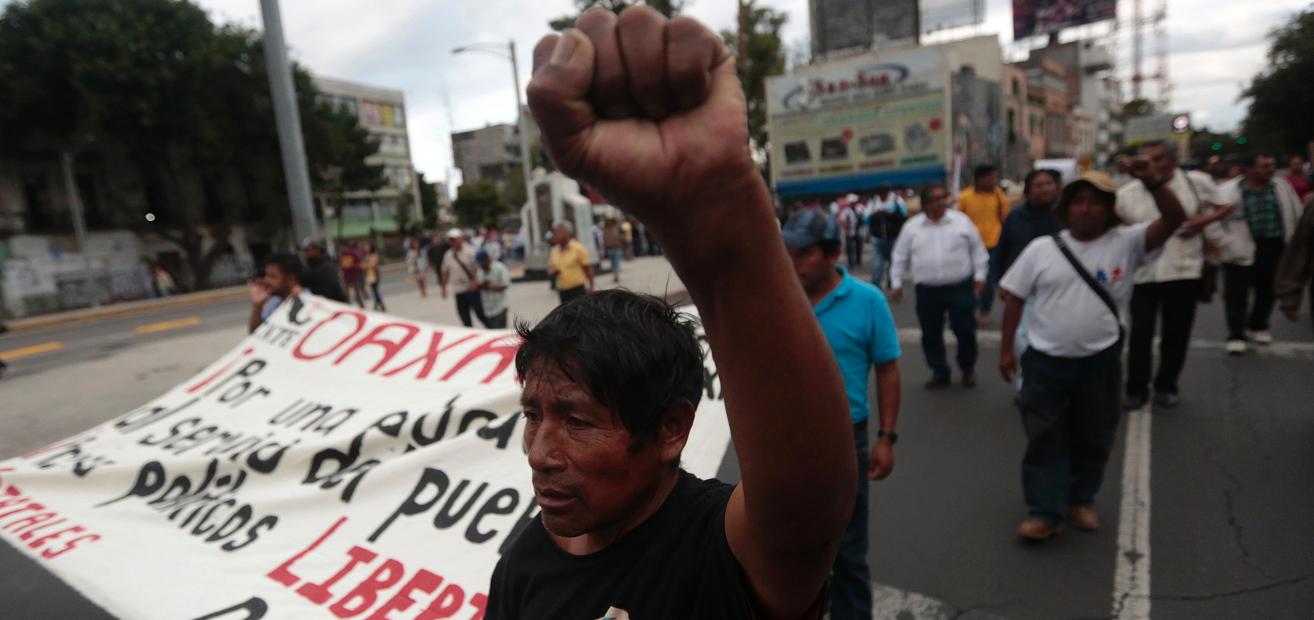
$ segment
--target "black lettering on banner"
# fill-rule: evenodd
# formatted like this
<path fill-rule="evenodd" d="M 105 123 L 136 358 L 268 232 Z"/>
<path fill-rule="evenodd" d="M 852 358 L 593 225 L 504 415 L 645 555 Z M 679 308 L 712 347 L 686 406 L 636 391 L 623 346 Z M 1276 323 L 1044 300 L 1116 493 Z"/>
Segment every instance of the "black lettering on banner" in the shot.
<path fill-rule="evenodd" d="M 333 448 L 327 448 L 316 453 L 312 458 L 311 466 L 301 484 L 317 484 L 324 490 L 332 489 L 340 485 L 350 476 L 351 481 L 344 487 L 340 495 L 341 502 L 350 502 L 363 477 L 374 467 L 381 462 L 376 458 L 361 460 L 365 431 L 352 439 L 350 446 L 346 452 Z"/>
<path fill-rule="evenodd" d="M 245 481 L 247 473 L 239 469 L 235 474 L 219 473 L 220 460 L 211 460 L 201 481 L 194 484 L 192 478 L 185 475 L 178 475 L 170 479 L 164 465 L 157 461 L 151 461 L 143 465 L 131 488 L 122 495 L 95 505 L 98 509 L 133 497 L 146 500 L 145 505 L 157 513 L 167 513 L 167 519 L 190 536 L 201 537 L 206 544 L 222 542 L 220 549 L 227 552 L 237 551 L 256 542 L 261 532 L 272 530 L 279 520 L 274 514 L 256 518 L 254 508 L 249 504 L 239 503 L 232 497 Z M 228 512 L 228 516 L 220 522 L 216 512 Z"/>
<path fill-rule="evenodd" d="M 102 465 L 112 465 L 116 462 L 105 456 L 87 453 L 84 449 L 85 445 L 94 441 L 94 436 L 82 441 L 64 446 L 36 461 L 35 466 L 41 470 L 47 470 L 66 465 L 70 466 L 73 474 L 81 479 Z"/>
<path fill-rule="evenodd" d="M 300 425 L 299 431 L 312 432 L 327 436 L 352 418 L 359 410 L 355 408 L 343 408 L 335 411 L 333 404 L 312 402 L 298 397 L 298 399 L 271 417 L 269 421 L 270 425 L 292 428 Z"/>
<path fill-rule="evenodd" d="M 536 506 L 531 497 L 527 502 L 528 508 L 523 516 L 509 528 L 488 527 L 488 519 L 513 514 L 521 504 L 520 492 L 512 488 L 504 488 L 486 496 L 489 486 L 487 482 L 477 483 L 467 479 L 458 480 L 454 486 L 451 477 L 441 469 L 426 468 L 407 497 L 376 529 L 367 539 L 371 543 L 376 542 L 399 517 L 409 517 L 425 513 L 437 506 L 440 500 L 445 500 L 432 518 L 432 525 L 437 529 L 447 529 L 468 520 L 463 536 L 471 543 L 484 544 L 499 536 L 523 527 L 522 523 L 531 519 Z"/>
<path fill-rule="evenodd" d="M 300 438 L 287 445 L 272 439 L 272 432 L 261 438 L 228 431 L 214 425 L 200 426 L 205 420 L 200 417 L 191 417 L 176 422 L 169 430 L 168 434 L 159 435 L 152 433 L 138 441 L 139 445 L 153 446 L 177 456 L 207 446 L 203 456 L 227 455 L 230 462 L 241 463 L 260 473 L 272 473 L 289 447 L 299 443 Z"/>
<path fill-rule="evenodd" d="M 260 620 L 268 613 L 268 604 L 262 598 L 252 597 L 245 601 L 224 609 L 195 618 L 194 620 Z M 239 613 L 245 613 L 245 615 L 235 615 Z"/>
<path fill-rule="evenodd" d="M 171 409 L 166 406 L 143 407 L 124 415 L 113 423 L 114 428 L 122 433 L 134 432 L 161 420 L 176 414 L 199 402 L 200 398 L 193 398 L 178 407 Z"/>

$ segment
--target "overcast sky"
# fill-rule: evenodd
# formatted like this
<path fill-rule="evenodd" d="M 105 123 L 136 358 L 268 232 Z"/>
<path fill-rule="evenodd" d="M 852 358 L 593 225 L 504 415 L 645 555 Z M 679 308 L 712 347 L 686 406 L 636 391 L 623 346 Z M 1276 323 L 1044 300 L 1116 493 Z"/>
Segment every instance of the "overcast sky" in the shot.
<path fill-rule="evenodd" d="M 547 30 L 547 20 L 572 11 L 570 0 L 282 0 L 284 28 L 294 58 L 316 73 L 404 90 L 407 103 L 415 165 L 432 180 L 441 180 L 451 165 L 448 133 L 452 127 L 462 130 L 514 119 L 510 64 L 494 56 L 477 54 L 451 55 L 451 48 L 471 43 L 514 40 L 519 53 L 522 89 L 529 78 L 531 45 Z M 1232 130 L 1244 115 L 1244 107 L 1236 102 L 1242 87 L 1265 63 L 1266 33 L 1301 8 L 1310 4 L 1310 0 L 1170 0 L 1167 26 L 1174 109 L 1192 112 L 1197 125 L 1206 124 L 1213 130 Z M 971 34 L 999 33 L 1012 60 L 1022 51 L 1011 42 L 1011 0 L 986 0 L 987 12 L 985 24 L 959 31 Z M 236 21 L 259 27 L 259 0 L 194 0 L 211 12 L 216 21 Z M 764 4 L 789 13 L 785 42 L 806 48 L 808 37 L 807 0 L 759 0 Z M 690 0 L 687 12 L 718 30 L 734 26 L 736 0 Z M 1119 37 L 1118 57 L 1130 57 L 1128 37 Z M 1123 0 L 1119 9 L 1126 20 L 1132 3 Z M 1154 72 L 1152 54 L 1146 72 Z M 1149 7 L 1158 0 L 1142 0 Z M 1156 44 L 1149 40 L 1147 54 Z M 1125 65 L 1118 73 L 1128 75 Z"/>

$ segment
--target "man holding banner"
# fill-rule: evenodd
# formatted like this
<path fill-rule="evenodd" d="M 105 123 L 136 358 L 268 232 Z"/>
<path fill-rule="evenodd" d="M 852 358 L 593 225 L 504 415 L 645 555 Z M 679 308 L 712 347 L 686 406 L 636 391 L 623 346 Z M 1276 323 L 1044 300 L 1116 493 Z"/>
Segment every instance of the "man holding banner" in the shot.
<path fill-rule="evenodd" d="M 731 53 L 714 33 L 688 17 L 666 18 L 642 5 L 616 15 L 596 7 L 580 17 L 575 28 L 543 38 L 536 47 L 529 101 L 552 159 L 564 173 L 587 183 L 640 220 L 656 237 L 698 309 L 720 375 L 706 378 L 692 324 L 658 300 L 625 292 L 597 293 L 561 306 L 532 329 L 524 329 L 515 364 L 523 385 L 524 439 L 540 513 L 510 546 L 492 575 L 487 618 L 817 618 L 824 585 L 853 506 L 857 474 L 845 394 L 838 370 L 781 243 L 761 244 L 760 239 L 780 238 L 767 190 L 747 150 L 745 103 Z M 718 378 L 742 475 L 738 486 L 700 480 L 680 470 L 680 462 L 702 391 L 712 392 Z M 808 432 L 798 433 L 798 413 L 808 413 Z"/>

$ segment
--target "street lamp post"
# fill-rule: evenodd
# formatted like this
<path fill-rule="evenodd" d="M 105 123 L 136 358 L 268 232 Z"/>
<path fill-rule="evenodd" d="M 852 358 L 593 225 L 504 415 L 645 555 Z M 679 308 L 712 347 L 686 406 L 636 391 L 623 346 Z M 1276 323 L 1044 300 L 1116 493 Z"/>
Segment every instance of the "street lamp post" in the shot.
<path fill-rule="evenodd" d="M 294 86 L 285 43 L 278 0 L 260 0 L 264 27 L 263 39 L 276 123 L 295 235 L 297 245 L 315 237 L 316 229 L 306 158 Z"/>
<path fill-rule="evenodd" d="M 509 60 L 512 68 L 520 155 L 526 199 L 529 209 L 530 216 L 525 223 L 528 229 L 525 236 L 527 246 L 537 251 L 541 249 L 543 231 L 538 231 L 538 204 L 532 181 L 533 166 L 530 158 L 529 139 L 525 116 L 522 112 L 521 92 L 518 71 L 518 63 L 514 41 L 510 40 L 503 49 L 502 44 L 475 44 L 454 48 L 451 53 L 456 54 L 468 52 L 481 52 L 493 54 Z"/>

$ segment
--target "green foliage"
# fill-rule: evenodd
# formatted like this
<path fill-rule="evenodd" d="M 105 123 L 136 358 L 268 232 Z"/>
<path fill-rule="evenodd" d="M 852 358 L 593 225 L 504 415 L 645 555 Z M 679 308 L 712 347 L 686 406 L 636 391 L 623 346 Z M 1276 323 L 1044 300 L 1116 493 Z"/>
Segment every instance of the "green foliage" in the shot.
<path fill-rule="evenodd" d="M 460 224 L 466 226 L 483 226 L 496 221 L 498 217 L 506 211 L 506 204 L 494 183 L 487 179 L 472 183 L 464 183 L 458 189 L 458 194 L 452 206 L 455 217 Z"/>
<path fill-rule="evenodd" d="M 187 0 L 33 0 L 8 5 L 0 15 L 0 137 L 0 149 L 15 155 L 51 148 L 125 158 L 138 171 L 141 189 L 157 219 L 149 231 L 175 243 L 187 256 L 200 288 L 206 285 L 213 257 L 201 256 L 202 226 L 220 240 L 232 224 L 243 222 L 265 232 L 286 228 L 290 218 L 260 33 L 239 26 L 215 26 L 200 7 Z M 319 104 L 309 73 L 293 67 L 303 133 L 316 191 L 372 190 L 382 185 L 381 170 L 362 161 L 378 149 L 352 117 L 340 115 Z M 140 212 L 123 214 L 117 220 L 145 227 Z M 112 197 L 104 207 L 127 209 L 124 199 Z"/>
<path fill-rule="evenodd" d="M 1268 54 L 1268 69 L 1255 76 L 1250 85 L 1242 94 L 1241 99 L 1250 101 L 1247 115 L 1242 124 L 1243 132 L 1255 146 L 1281 153 L 1304 153 L 1310 141 L 1314 139 L 1314 114 L 1314 60 L 1314 9 L 1307 9 L 1293 15 L 1290 22 L 1270 32 L 1271 44 Z"/>
<path fill-rule="evenodd" d="M 550 20 L 549 24 L 552 29 L 559 31 L 573 27 L 578 16 L 588 9 L 596 6 L 600 6 L 618 14 L 626 8 L 634 5 L 645 4 L 667 17 L 671 17 L 679 14 L 686 4 L 686 0 L 573 0 L 578 12 L 574 15 L 566 15 Z"/>
<path fill-rule="evenodd" d="M 1123 118 L 1127 119 L 1154 114 L 1158 108 L 1153 102 L 1143 99 L 1134 99 L 1125 103 L 1123 107 Z"/>
<path fill-rule="evenodd" d="M 765 84 L 768 77 L 784 73 L 786 65 L 786 50 L 780 33 L 788 18 L 787 13 L 758 5 L 756 0 L 745 0 L 743 8 L 742 27 L 746 35 L 741 48 L 738 32 L 726 30 L 721 33 L 726 44 L 738 54 L 742 53 L 742 57 L 738 58 L 738 72 L 747 100 L 750 138 L 756 148 L 766 149 L 768 144 Z"/>
<path fill-rule="evenodd" d="M 424 230 L 433 230 L 437 227 L 439 214 L 440 203 L 438 194 L 435 188 L 427 179 L 423 172 L 417 172 L 417 179 L 422 219 L 422 226 Z"/>

